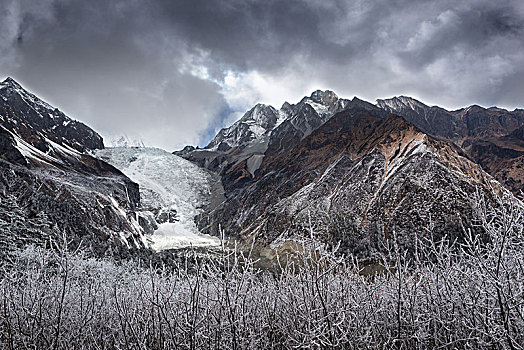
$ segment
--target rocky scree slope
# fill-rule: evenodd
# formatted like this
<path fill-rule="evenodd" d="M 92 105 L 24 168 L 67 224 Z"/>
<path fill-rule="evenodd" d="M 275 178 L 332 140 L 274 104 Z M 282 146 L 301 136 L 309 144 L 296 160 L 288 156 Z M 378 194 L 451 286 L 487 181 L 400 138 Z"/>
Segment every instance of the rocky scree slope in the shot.
<path fill-rule="evenodd" d="M 132 248 L 143 248 L 148 245 L 136 218 L 135 211 L 140 201 L 138 185 L 112 166 L 83 152 L 104 147 L 102 137 L 87 126 L 68 117 L 62 112 L 46 103 L 24 89 L 14 79 L 8 78 L 0 84 L 0 248 L 5 252 L 30 242 L 42 243 L 50 237 L 56 239 L 64 235 L 77 246 L 81 241 L 97 255 L 118 252 Z"/>

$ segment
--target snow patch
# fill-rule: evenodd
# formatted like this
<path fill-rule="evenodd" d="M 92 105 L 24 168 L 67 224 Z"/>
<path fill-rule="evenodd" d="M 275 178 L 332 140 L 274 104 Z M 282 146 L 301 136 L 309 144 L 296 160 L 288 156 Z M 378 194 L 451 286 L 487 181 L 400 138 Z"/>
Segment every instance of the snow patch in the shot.
<path fill-rule="evenodd" d="M 16 143 L 15 147 L 17 148 L 26 159 L 28 158 L 44 163 L 51 166 L 53 162 L 64 163 L 59 160 L 44 153 L 31 145 L 19 137 L 9 131 L 14 138 Z M 46 139 L 46 141 L 51 142 L 50 140 Z"/>
<path fill-rule="evenodd" d="M 275 129 L 277 127 L 285 121 L 289 117 L 288 114 L 284 111 L 283 110 L 279 110 L 278 113 L 278 117 L 275 125 Z"/>
<path fill-rule="evenodd" d="M 248 171 L 249 171 L 252 177 L 256 176 L 255 175 L 255 172 L 260 166 L 264 157 L 264 154 L 255 154 L 248 159 L 247 162 Z"/>
<path fill-rule="evenodd" d="M 328 107 L 319 103 L 309 100 L 307 100 L 306 103 L 310 105 L 320 116 L 324 116 L 330 113 Z"/>
<path fill-rule="evenodd" d="M 109 141 L 107 143 L 107 147 L 145 147 L 145 145 L 142 139 L 138 136 L 119 135 L 121 136 L 111 136 L 109 137 Z"/>

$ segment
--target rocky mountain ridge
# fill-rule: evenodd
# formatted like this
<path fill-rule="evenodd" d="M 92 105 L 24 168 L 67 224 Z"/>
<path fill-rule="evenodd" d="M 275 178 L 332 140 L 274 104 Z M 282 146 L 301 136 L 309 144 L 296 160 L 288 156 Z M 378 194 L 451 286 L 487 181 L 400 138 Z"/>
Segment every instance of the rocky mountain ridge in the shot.
<path fill-rule="evenodd" d="M 524 169 L 524 155 L 522 145 L 515 141 L 522 130 L 524 123 L 524 110 L 518 109 L 511 111 L 496 107 L 485 108 L 475 105 L 453 111 L 449 111 L 436 106 L 430 107 L 412 98 L 402 96 L 384 100 L 377 100 L 377 105 L 387 111 L 401 115 L 429 134 L 448 139 L 461 146 L 471 159 L 479 164 L 499 181 L 504 184 L 516 195 L 520 195 L 523 189 Z"/>
<path fill-rule="evenodd" d="M 140 202 L 138 185 L 113 166 L 89 155 L 85 151 L 104 148 L 102 137 L 87 126 L 68 117 L 63 113 L 24 89 L 11 78 L 7 78 L 0 86 L 0 244 L 4 252 L 28 242 L 44 242 L 50 238 L 59 239 L 63 234 L 77 246 L 81 241 L 96 255 L 110 254 L 131 248 L 146 248 L 148 244 L 135 214 Z"/>
<path fill-rule="evenodd" d="M 354 108 L 337 114 L 307 137 L 297 142 L 286 152 L 268 151 L 257 176 L 243 187 L 232 192 L 223 206 L 201 218 L 201 228 L 215 234 L 219 224 L 222 228 L 245 241 L 249 241 L 254 237 L 264 245 L 273 244 L 309 234 L 311 228 L 317 237 L 332 244 L 341 243 L 342 248 L 365 256 L 385 242 L 395 232 L 408 249 L 413 235 L 431 225 L 436 237 L 460 235 L 462 225 L 471 224 L 475 212 L 470 197 L 478 189 L 488 198 L 505 191 L 492 177 L 471 161 L 455 145 L 431 137 L 400 117 L 392 115 L 384 118 L 371 111 Z"/>
<path fill-rule="evenodd" d="M 377 100 L 377 106 L 389 112 L 400 115 L 420 128 L 426 133 L 451 140 L 461 146 L 468 140 L 480 138 L 495 137 L 506 135 L 510 133 L 524 124 L 524 110 L 518 109 L 511 111 L 496 107 L 485 108 L 475 105 L 452 111 L 436 106 L 428 106 L 414 98 L 403 96 L 386 99 L 381 99 Z"/>
<path fill-rule="evenodd" d="M 0 120 L 3 126 L 21 137 L 38 149 L 43 152 L 48 152 L 46 143 L 41 139 L 44 137 L 62 146 L 73 149 L 80 152 L 90 149 L 100 149 L 104 148 L 103 140 L 100 135 L 84 124 L 68 117 L 61 111 L 57 108 L 53 107 L 26 90 L 12 78 L 9 77 L 0 84 Z M 39 132 L 35 136 L 35 130 Z"/>
<path fill-rule="evenodd" d="M 173 152 L 210 170 L 223 174 L 238 174 L 237 182 L 243 183 L 242 177 L 252 178 L 262 163 L 266 151 L 285 139 L 292 145 L 292 140 L 300 140 L 307 136 L 314 130 L 324 123 L 334 114 L 352 106 L 359 106 L 365 109 L 377 109 L 373 105 L 355 97 L 353 100 L 341 99 L 333 92 L 328 90 L 324 91 L 317 90 L 296 104 L 284 103 L 281 109 L 277 110 L 271 106 L 259 104 L 244 114 L 245 115 L 230 127 L 220 130 L 217 135 L 205 148 L 199 149 L 189 146 L 180 151 Z"/>
<path fill-rule="evenodd" d="M 427 134 L 448 140 L 458 145 L 474 161 L 482 165 L 484 169 L 502 183 L 515 194 L 519 195 L 524 174 L 524 166 L 519 157 L 515 157 L 515 152 L 521 154 L 519 150 L 511 145 L 509 134 L 515 131 L 524 124 L 524 110 L 518 109 L 511 111 L 496 107 L 486 108 L 475 105 L 452 112 L 437 106 L 429 106 L 411 97 L 403 96 L 377 100 L 375 105 L 355 97 L 351 100 L 340 98 L 333 92 L 317 90 L 296 104 L 284 103 L 280 111 L 268 105 L 257 105 L 229 128 L 222 129 L 212 141 L 204 149 L 196 149 L 190 146 L 174 153 L 227 177 L 236 176 L 235 181 L 225 181 L 225 185 L 236 183 L 243 184 L 248 178 L 253 178 L 263 161 L 266 151 L 271 148 L 277 148 L 282 152 L 286 152 L 286 144 L 290 145 L 308 135 L 339 111 L 357 106 L 378 113 L 383 117 L 390 113 L 398 114 L 411 122 Z M 487 165 L 485 158 L 501 158 L 492 152 L 493 147 L 484 147 L 480 144 L 495 140 L 499 148 L 508 149 L 512 152 L 501 152 L 511 155 L 510 159 L 499 159 L 499 165 Z M 514 169 L 508 172 L 493 169 L 507 169 Z M 280 144 L 282 140 L 286 140 L 285 144 Z"/>

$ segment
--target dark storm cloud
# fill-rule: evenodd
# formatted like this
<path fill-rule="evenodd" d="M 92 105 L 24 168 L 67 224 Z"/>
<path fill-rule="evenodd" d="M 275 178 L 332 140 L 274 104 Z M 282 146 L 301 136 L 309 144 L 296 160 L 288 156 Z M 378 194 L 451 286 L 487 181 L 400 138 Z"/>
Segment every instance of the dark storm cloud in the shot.
<path fill-rule="evenodd" d="M 5 18 L 0 24 L 0 74 L 12 75 L 74 117 L 85 121 L 105 134 L 141 134 L 146 142 L 168 148 L 180 147 L 184 143 L 206 142 L 215 128 L 241 114 L 244 108 L 258 101 L 280 104 L 286 99 L 292 101 L 316 88 L 329 88 L 344 96 L 358 95 L 368 99 L 408 93 L 429 102 L 454 107 L 475 103 L 485 105 L 524 106 L 524 4 L 520 1 L 463 1 L 381 0 L 373 1 L 255 0 L 129 1 L 72 1 L 58 0 L 26 1 L 6 0 L 0 6 Z M 229 118 L 226 111 L 238 112 Z"/>
<path fill-rule="evenodd" d="M 2 39 L 2 50 L 8 53 L 1 62 L 1 70 L 4 75 L 12 75 L 26 86 L 73 117 L 84 121 L 105 135 L 119 135 L 142 136 L 146 142 L 171 149 L 184 143 L 195 143 L 200 141 L 200 134 L 213 125 L 215 113 L 225 107 L 225 102 L 219 92 L 219 86 L 214 83 L 180 71 L 180 65 L 188 54 L 186 42 L 176 37 L 155 18 L 160 12 L 141 3 L 130 1 L 105 1 L 49 1 L 35 9 L 34 2 L 11 1 L 3 4 L 8 20 L 3 29 L 6 34 Z"/>

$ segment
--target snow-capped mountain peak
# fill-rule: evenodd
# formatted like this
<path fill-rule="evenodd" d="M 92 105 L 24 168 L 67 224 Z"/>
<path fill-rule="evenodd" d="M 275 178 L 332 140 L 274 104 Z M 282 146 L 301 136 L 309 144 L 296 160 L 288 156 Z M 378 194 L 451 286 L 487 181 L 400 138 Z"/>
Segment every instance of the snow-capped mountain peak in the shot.
<path fill-rule="evenodd" d="M 335 113 L 345 108 L 350 101 L 339 98 L 333 91 L 327 90 L 316 90 L 309 96 L 305 97 L 298 103 L 293 105 L 287 102 L 283 104 L 279 111 L 272 106 L 263 104 L 258 104 L 248 111 L 236 122 L 232 126 L 222 129 L 205 149 L 211 150 L 227 151 L 231 148 L 252 143 L 264 143 L 273 131 L 282 124 L 285 120 L 289 120 L 292 125 L 307 134 L 311 129 L 310 125 L 316 125 L 324 122 Z"/>
<path fill-rule="evenodd" d="M 257 125 L 265 129 L 269 129 L 273 127 L 275 122 L 278 111 L 273 107 L 269 105 L 261 104 L 257 104 L 240 119 L 240 123 L 241 122 L 247 123 L 253 125 Z"/>
<path fill-rule="evenodd" d="M 279 113 L 274 107 L 263 104 L 258 104 L 248 111 L 236 122 L 230 127 L 222 129 L 206 148 L 207 149 L 220 150 L 227 148 L 227 149 L 251 142 L 252 141 L 258 139 L 274 128 L 279 118 Z"/>
<path fill-rule="evenodd" d="M 9 95 L 16 94 L 20 96 L 24 102 L 26 102 L 32 108 L 39 112 L 45 110 L 52 110 L 52 112 L 47 114 L 50 118 L 54 118 L 55 116 L 54 112 L 55 108 L 37 97 L 33 94 L 24 89 L 21 85 L 12 78 L 8 76 L 0 85 L 0 89 L 6 91 L 1 93 L 4 95 Z M 2 96 L 4 101 L 7 101 L 7 96 Z"/>
<path fill-rule="evenodd" d="M 423 103 L 413 98 L 405 96 L 397 96 L 387 99 L 377 99 L 376 105 L 381 108 L 387 110 L 391 112 L 403 112 L 409 110 L 417 111 L 426 110 L 430 108 Z"/>
<path fill-rule="evenodd" d="M 328 90 L 323 91 L 321 90 L 315 90 L 309 97 L 305 97 L 300 101 L 298 105 L 307 104 L 313 108 L 318 115 L 323 117 L 332 114 L 331 111 L 333 107 L 339 100 L 338 96 L 332 91 Z"/>
<path fill-rule="evenodd" d="M 145 145 L 142 139 L 143 138 L 141 138 L 137 136 L 121 135 L 122 136 L 114 136 L 110 138 L 106 145 L 108 147 L 138 147 L 142 148 L 146 146 Z"/>
<path fill-rule="evenodd" d="M 68 117 L 63 112 L 47 103 L 25 89 L 12 78 L 6 78 L 0 85 L 0 114 L 3 126 L 15 134 L 23 138 L 26 135 L 37 133 L 43 138 L 50 140 L 60 145 L 66 145 L 80 152 L 90 149 L 99 149 L 104 147 L 102 137 L 84 124 Z M 29 141 L 42 150 L 45 148 L 42 143 L 43 142 Z"/>
<path fill-rule="evenodd" d="M 0 89 L 2 88 L 11 87 L 17 89 L 22 89 L 21 85 L 16 82 L 13 78 L 9 77 L 7 77 L 4 81 L 0 83 Z"/>

